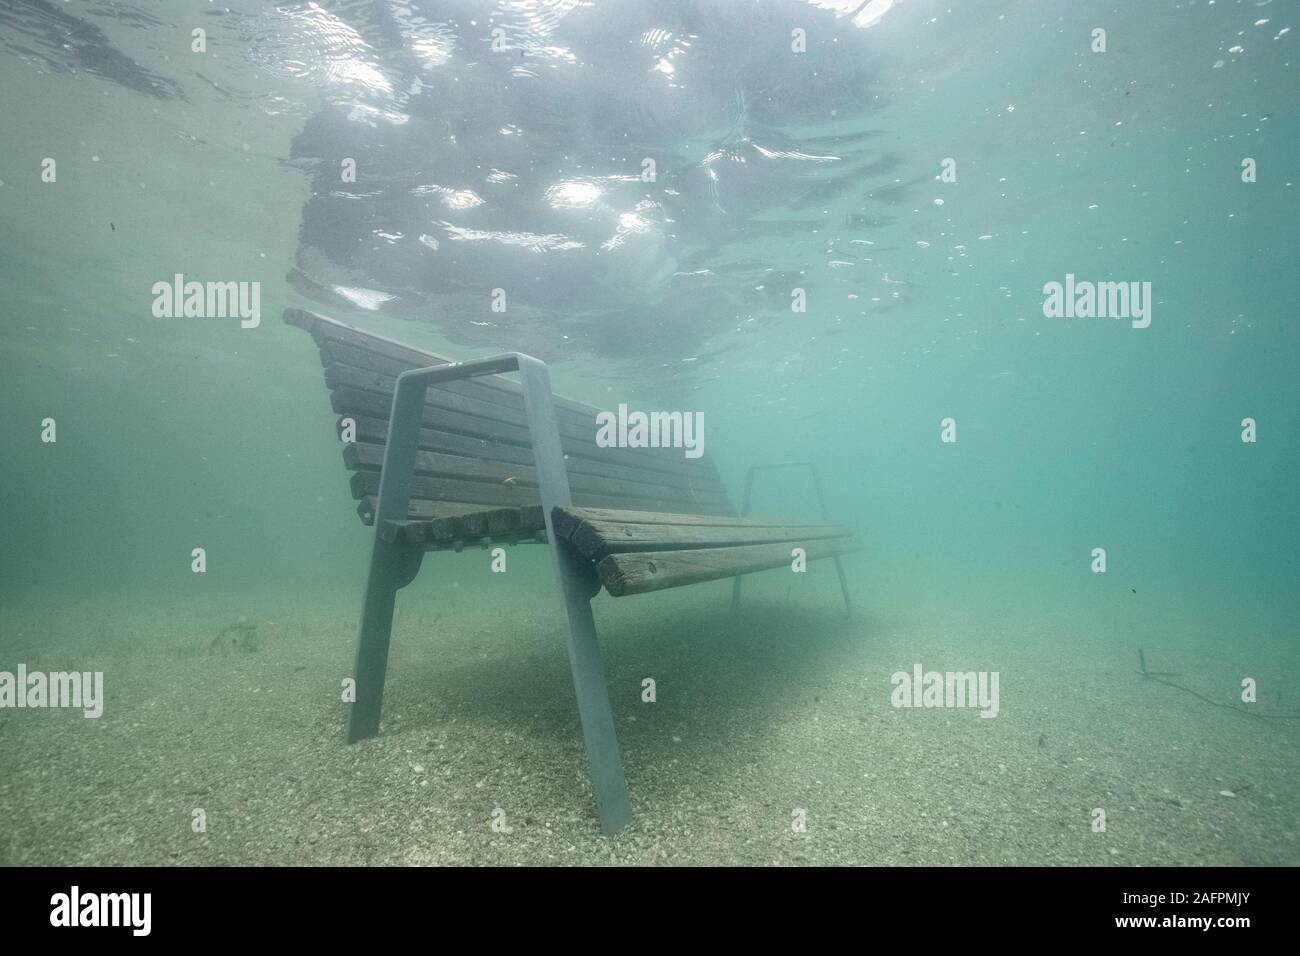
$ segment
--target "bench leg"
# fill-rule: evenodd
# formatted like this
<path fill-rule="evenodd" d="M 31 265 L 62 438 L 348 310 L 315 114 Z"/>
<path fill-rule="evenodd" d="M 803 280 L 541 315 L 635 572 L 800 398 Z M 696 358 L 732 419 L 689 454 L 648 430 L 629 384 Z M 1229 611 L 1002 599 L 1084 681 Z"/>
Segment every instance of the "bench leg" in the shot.
<path fill-rule="evenodd" d="M 834 560 L 844 601 L 847 618 L 851 621 L 853 620 L 853 610 L 846 579 L 840 556 L 836 555 L 833 560 Z"/>
<path fill-rule="evenodd" d="M 845 606 L 846 614 L 849 620 L 853 620 L 853 610 L 846 579 L 840 556 L 833 557 L 835 564 Z M 742 576 L 738 576 L 733 579 L 733 585 L 731 607 L 733 613 L 739 611 L 741 600 Z"/>
<path fill-rule="evenodd" d="M 582 729 L 590 764 L 590 775 L 603 835 L 612 837 L 631 820 L 632 813 L 591 606 L 592 593 L 577 559 L 563 548 L 555 548 L 562 594 L 569 625 L 568 651 Z"/>
<path fill-rule="evenodd" d="M 356 684 L 356 699 L 351 705 L 346 742 L 351 743 L 374 736 L 378 732 L 391 630 L 397 591 L 414 577 L 411 552 L 399 542 L 386 542 L 376 536 L 365 592 L 354 673 Z"/>
<path fill-rule="evenodd" d="M 752 466 L 747 473 L 744 489 L 741 517 L 749 517 L 754 477 L 757 471 L 770 469 L 807 468 L 811 473 L 817 498 L 824 522 L 830 523 L 830 518 L 823 494 L 818 471 L 813 463 L 798 461 Z M 842 564 L 841 557 L 837 555 L 834 559 L 848 619 L 853 621 L 853 609 Z M 741 598 L 741 577 L 737 576 L 733 581 L 731 609 L 733 613 L 739 610 Z"/>

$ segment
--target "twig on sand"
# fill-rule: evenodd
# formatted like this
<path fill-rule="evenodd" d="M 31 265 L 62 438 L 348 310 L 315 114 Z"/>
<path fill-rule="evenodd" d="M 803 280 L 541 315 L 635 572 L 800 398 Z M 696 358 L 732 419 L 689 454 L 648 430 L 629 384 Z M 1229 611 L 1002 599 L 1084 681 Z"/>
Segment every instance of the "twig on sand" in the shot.
<path fill-rule="evenodd" d="M 1213 700 L 1194 690 L 1164 678 L 1178 675 L 1173 673 L 1152 671 L 1147 670 L 1144 653 L 1139 649 L 1140 669 L 1139 673 L 1144 677 L 1155 682 L 1190 694 L 1203 702 L 1213 706 L 1256 719 L 1267 720 L 1271 719 L 1294 720 L 1300 719 L 1300 714 L 1260 714 L 1241 707 Z"/>

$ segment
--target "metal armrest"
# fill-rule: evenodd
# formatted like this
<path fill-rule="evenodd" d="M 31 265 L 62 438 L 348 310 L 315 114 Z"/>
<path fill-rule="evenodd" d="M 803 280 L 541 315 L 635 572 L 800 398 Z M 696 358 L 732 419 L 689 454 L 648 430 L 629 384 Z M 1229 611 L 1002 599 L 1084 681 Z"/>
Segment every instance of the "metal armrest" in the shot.
<path fill-rule="evenodd" d="M 572 504 L 547 368 L 541 361 L 521 353 L 507 353 L 492 358 L 407 370 L 397 377 L 383 461 L 376 513 L 376 526 L 387 520 L 406 520 L 408 512 L 426 394 L 430 386 L 474 377 L 518 371 L 521 375 L 526 414 L 538 477 L 538 483 L 548 534 L 554 539 L 551 512 L 554 507 Z"/>

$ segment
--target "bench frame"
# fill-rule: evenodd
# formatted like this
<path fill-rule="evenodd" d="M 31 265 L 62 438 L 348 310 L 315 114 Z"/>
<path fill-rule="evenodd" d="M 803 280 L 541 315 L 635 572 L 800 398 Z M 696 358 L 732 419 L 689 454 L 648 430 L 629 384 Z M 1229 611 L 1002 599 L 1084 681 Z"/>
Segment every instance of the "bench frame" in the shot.
<path fill-rule="evenodd" d="M 811 472 L 817 499 L 823 520 L 830 524 L 831 519 L 826 505 L 818 470 L 813 463 L 805 461 L 791 461 L 751 466 L 748 470 L 745 483 L 740 517 L 749 517 L 752 500 L 752 492 L 755 473 L 761 470 L 769 470 L 799 468 L 808 468 Z M 845 606 L 847 618 L 851 621 L 853 617 L 853 609 L 842 564 L 841 556 L 835 555 L 834 560 Z M 733 580 L 733 587 L 731 609 L 736 613 L 740 607 L 743 576 L 736 576 Z"/>
<path fill-rule="evenodd" d="M 485 359 L 403 370 L 396 378 L 374 514 L 374 539 L 361 616 L 355 670 L 355 698 L 348 717 L 347 742 L 353 743 L 378 734 L 396 594 L 417 577 L 426 547 L 399 531 L 408 518 L 428 388 L 455 381 L 514 372 L 520 373 L 525 416 L 535 464 L 546 535 L 568 624 L 567 649 L 600 824 L 604 836 L 613 836 L 631 821 L 632 811 L 590 602 L 602 588 L 596 569 L 556 534 L 555 511 L 573 506 L 559 425 L 547 367 L 538 359 L 513 351 Z M 748 516 L 755 472 L 766 469 L 804 467 L 811 469 L 823 517 L 829 522 L 817 469 L 809 462 L 789 462 L 751 467 L 746 480 L 742 517 Z M 834 557 L 849 618 L 853 613 L 839 555 Z M 734 579 L 732 608 L 739 608 L 741 588 L 739 575 Z"/>
<path fill-rule="evenodd" d="M 400 521 L 407 518 L 426 391 L 430 386 L 460 379 L 518 371 L 521 375 L 526 415 L 530 432 L 547 535 L 569 627 L 568 653 L 602 832 L 611 837 L 630 821 L 632 813 L 590 601 L 594 596 L 591 570 L 560 543 L 553 527 L 552 510 L 572 503 L 548 371 L 543 362 L 521 353 L 507 353 L 492 358 L 404 371 L 397 378 L 384 456 L 375 519 L 375 535 L 362 612 L 356 662 L 356 698 L 351 710 L 347 738 L 349 743 L 375 735 L 378 731 L 396 592 L 416 578 L 424 549 L 398 535 L 388 542 L 382 533 L 385 521 Z"/>

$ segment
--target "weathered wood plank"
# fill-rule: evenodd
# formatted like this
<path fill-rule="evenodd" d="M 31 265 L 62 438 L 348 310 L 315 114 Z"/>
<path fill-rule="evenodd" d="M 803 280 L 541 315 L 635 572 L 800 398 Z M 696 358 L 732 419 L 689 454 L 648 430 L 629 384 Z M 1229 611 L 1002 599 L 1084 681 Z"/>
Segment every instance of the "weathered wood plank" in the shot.
<path fill-rule="evenodd" d="M 542 507 L 537 505 L 523 508 L 512 512 L 513 517 L 503 517 L 505 512 L 499 512 L 489 518 L 489 534 L 502 534 L 507 532 L 518 533 L 526 532 L 531 534 L 545 529 L 545 524 Z"/>
<path fill-rule="evenodd" d="M 422 543 L 425 551 L 453 551 L 460 553 L 467 549 L 479 550 L 485 547 L 491 547 L 499 545 L 544 544 L 548 543 L 545 531 L 500 535 L 490 535 L 471 540 L 462 538 L 441 540 L 427 540 Z M 599 591 L 599 579 L 596 575 L 596 591 Z"/>
<path fill-rule="evenodd" d="M 420 450 L 416 456 L 415 473 L 439 477 L 519 485 L 537 489 L 536 467 L 501 462 L 475 457 L 450 455 Z M 703 494 L 690 499 L 681 489 L 668 485 L 595 477 L 576 473 L 569 475 L 570 488 L 576 493 L 588 493 L 620 498 L 669 501 L 692 507 L 707 505 L 723 508 L 729 504 L 721 494 Z M 366 468 L 379 469 L 383 463 L 385 445 L 357 441 L 344 446 L 344 462 L 349 469 L 358 470 Z"/>
<path fill-rule="evenodd" d="M 463 395 L 451 390 L 447 386 L 457 384 L 453 382 L 429 387 L 426 392 L 425 406 L 457 412 L 517 426 L 527 430 L 527 418 L 522 403 L 517 408 Z M 342 364 L 335 364 L 326 369 L 326 384 L 329 389 L 344 388 L 359 389 L 392 397 L 396 386 L 395 377 Z M 568 420 L 559 422 L 561 436 L 575 441 L 594 444 L 596 431 L 594 414 L 581 423 Z"/>
<path fill-rule="evenodd" d="M 520 506 L 538 503 L 538 494 L 536 489 L 498 483 L 459 480 L 417 475 L 411 481 L 411 497 L 428 499 L 437 502 L 451 502 L 477 504 L 481 506 Z M 381 473 L 376 470 L 362 470 L 352 473 L 350 484 L 354 498 L 359 499 L 367 495 L 378 495 Z"/>
<path fill-rule="evenodd" d="M 410 368 L 452 363 L 451 359 L 411 348 L 310 313 L 302 313 L 310 324 L 291 320 L 287 311 L 285 320 L 308 329 L 315 339 L 327 372 L 327 382 L 331 381 L 330 370 L 337 369 L 340 376 L 349 379 L 351 387 L 362 387 L 391 396 L 396 372 L 403 366 Z M 483 411 L 490 417 L 505 416 L 504 420 L 524 421 L 523 397 L 519 385 L 494 375 L 440 384 L 430 389 L 428 395 L 430 400 L 440 392 L 493 406 L 498 411 Z M 593 444 L 596 431 L 595 416 L 599 408 L 554 395 L 561 433 L 572 439 Z M 679 458 L 680 449 L 616 449 L 635 458 L 642 458 L 654 467 L 670 470 L 687 469 L 691 474 L 704 470 L 716 474 L 713 464 L 704 460 Z M 349 356 L 361 362 L 358 366 L 343 360 Z M 360 359 L 357 353 L 368 353 L 374 360 Z M 365 373 L 358 379 L 356 372 Z M 302 310 L 288 310 L 297 314 Z"/>
<path fill-rule="evenodd" d="M 485 538 L 507 541 L 536 541 L 538 533 L 546 530 L 540 505 L 518 508 L 477 509 L 460 514 L 443 516 L 432 520 L 420 519 L 385 522 L 378 532 L 384 540 L 393 540 L 400 535 L 410 542 L 442 546 L 457 540 L 470 544 Z"/>
<path fill-rule="evenodd" d="M 642 524 L 666 524 L 723 526 L 728 525 L 746 526 L 775 523 L 758 519 L 736 517 L 730 514 L 720 515 L 697 513 L 681 513 L 587 507 L 576 505 L 556 508 L 553 517 L 558 529 L 562 523 L 571 529 L 580 521 L 619 522 Z M 780 522 L 782 526 L 791 527 L 799 526 L 820 527 L 824 525 L 811 522 L 805 525 L 792 522 Z"/>
<path fill-rule="evenodd" d="M 412 543 L 422 543 L 424 538 L 423 530 L 427 522 L 419 520 L 389 520 L 381 523 L 377 530 L 378 536 L 385 541 L 391 542 L 400 538 Z"/>
<path fill-rule="evenodd" d="M 541 505 L 522 508 L 496 509 L 463 515 L 437 521 L 430 527 L 429 537 L 433 540 L 445 540 L 459 538 L 468 540 L 486 536 L 500 536 L 526 534 L 534 535 L 545 528 Z"/>
<path fill-rule="evenodd" d="M 411 369 L 455 362 L 451 358 L 403 344 L 387 337 L 356 328 L 340 321 L 297 308 L 285 309 L 283 318 L 286 323 L 303 329 L 311 334 L 319 346 L 323 343 L 340 343 L 362 349 L 406 363 Z M 482 376 L 461 382 L 468 394 L 483 394 L 483 389 L 498 393 L 496 400 L 504 402 L 523 401 L 521 385 L 499 376 Z M 571 411 L 580 415 L 588 413 L 592 406 L 560 396 L 554 396 L 554 403 L 561 415 Z"/>
<path fill-rule="evenodd" d="M 407 517 L 435 520 L 455 516 L 440 507 L 454 504 L 477 511 L 498 507 L 517 508 L 537 502 L 531 443 L 520 385 L 505 377 L 487 376 L 430 387 L 422 413 L 421 447 Z M 654 512 L 670 510 L 705 515 L 735 515 L 712 460 L 685 458 L 680 449 L 621 449 L 596 446 L 596 407 L 555 396 L 573 500 L 579 506 Z M 352 495 L 362 500 L 357 510 L 366 524 L 372 523 L 395 378 L 407 369 L 449 363 L 442 357 L 304 310 L 289 309 L 284 320 L 309 331 L 317 343 L 335 411 L 356 421 L 362 441 L 345 449 L 345 463 L 358 471 L 352 478 Z"/>
<path fill-rule="evenodd" d="M 790 565 L 792 548 L 802 547 L 810 561 L 858 551 L 862 546 L 854 537 L 835 538 L 726 548 L 679 551 L 610 554 L 597 563 L 597 571 L 609 594 L 616 597 L 647 592 L 740 575 Z"/>
<path fill-rule="evenodd" d="M 590 442 L 580 442 L 562 437 L 562 447 L 569 460 L 580 458 L 645 471 L 663 472 L 681 477 L 690 488 L 698 479 L 704 488 L 720 487 L 711 462 L 706 459 L 685 459 L 680 449 L 661 449 L 662 457 L 640 457 L 641 449 L 601 448 L 595 444 L 594 439 Z M 426 404 L 422 410 L 422 424 L 433 428 L 495 443 L 512 444 L 531 451 L 531 439 L 525 427 Z M 335 413 L 356 419 L 361 415 L 386 421 L 391 411 L 391 395 L 345 386 L 330 390 L 331 405 Z"/>
<path fill-rule="evenodd" d="M 477 416 L 527 428 L 527 417 L 521 396 L 517 403 L 505 404 L 457 391 L 454 387 L 464 382 L 453 381 L 429 387 L 426 392 L 426 405 Z M 396 376 L 335 361 L 326 367 L 326 385 L 331 389 L 340 387 L 355 388 L 391 396 L 396 388 Z M 562 437 L 580 443 L 594 443 L 597 430 L 595 418 L 597 410 L 592 409 L 590 413 L 578 417 L 575 413 L 559 417 L 558 424 Z"/>
<path fill-rule="evenodd" d="M 407 516 L 413 520 L 430 520 L 482 510 L 486 506 L 475 503 L 462 503 L 412 498 Z M 377 506 L 377 497 L 374 493 L 360 497 L 356 511 L 365 525 L 373 525 Z"/>
<path fill-rule="evenodd" d="M 443 479 L 418 474 L 413 477 L 411 485 L 412 497 L 407 516 L 421 517 L 417 499 L 426 499 L 434 504 L 443 503 L 476 504 L 481 511 L 487 506 L 517 507 L 540 504 L 538 490 L 526 486 Z M 367 496 L 378 496 L 380 471 L 366 469 L 352 473 L 350 484 L 353 497 L 359 500 Z M 574 501 L 585 506 L 611 508 L 626 503 L 629 499 L 579 492 L 574 492 Z M 671 507 L 670 501 L 657 502 L 645 499 L 634 499 L 643 502 L 648 507 Z M 708 512 L 710 505 L 700 505 L 700 511 Z"/>
<path fill-rule="evenodd" d="M 576 551 L 591 560 L 598 560 L 611 553 L 705 549 L 785 542 L 799 543 L 819 539 L 848 537 L 852 532 L 842 526 L 828 525 L 819 526 L 743 525 L 713 525 L 582 521 L 567 536 Z"/>
<path fill-rule="evenodd" d="M 726 495 L 725 486 L 713 475 L 688 476 L 672 473 L 649 472 L 645 469 L 571 455 L 566 461 L 566 469 L 571 477 L 578 474 L 634 481 L 648 480 L 677 489 L 686 496 L 703 493 Z M 418 448 L 422 450 L 530 466 L 535 463 L 531 447 L 478 438 L 430 428 L 421 428 Z M 387 443 L 388 419 L 361 415 L 349 415 L 355 426 L 355 436 L 358 441 L 382 445 Z"/>
<path fill-rule="evenodd" d="M 426 404 L 422 412 L 422 423 L 451 432 L 488 440 L 512 443 L 524 447 L 530 447 L 529 435 L 526 428 L 477 416 L 432 407 Z M 386 421 L 391 411 L 392 396 L 348 387 L 339 387 L 331 390 L 331 404 L 336 413 L 353 417 L 365 415 Z"/>
<path fill-rule="evenodd" d="M 403 360 L 370 349 L 367 335 L 351 329 L 348 342 L 330 337 L 329 325 L 317 326 L 326 331 L 316 337 L 329 388 L 339 386 L 377 392 L 391 400 L 397 375 L 411 368 L 451 363 L 443 357 L 425 353 L 425 361 Z M 688 477 L 692 483 L 703 480 L 721 484 L 714 462 L 706 459 L 686 459 L 679 449 L 640 448 L 602 449 L 595 445 L 597 407 L 553 396 L 560 431 L 570 453 L 586 454 L 585 446 L 592 446 L 598 457 L 610 452 L 632 461 L 636 466 Z M 489 419 L 526 426 L 527 421 L 522 392 L 519 386 L 509 380 L 487 377 L 453 381 L 430 387 L 426 394 L 427 404 L 470 414 L 480 414 Z M 489 378 L 507 386 L 508 391 L 488 382 Z M 380 346 L 388 341 L 380 337 L 375 340 Z M 333 321 L 316 317 L 326 324 Z"/>

